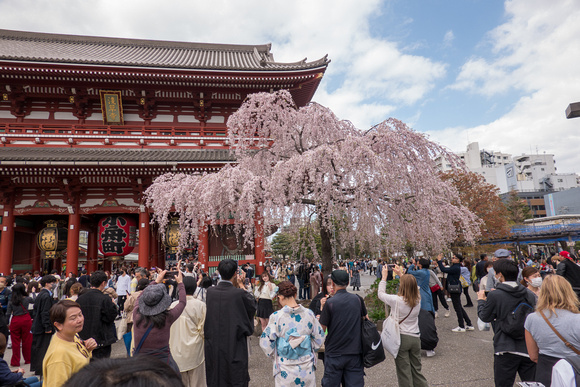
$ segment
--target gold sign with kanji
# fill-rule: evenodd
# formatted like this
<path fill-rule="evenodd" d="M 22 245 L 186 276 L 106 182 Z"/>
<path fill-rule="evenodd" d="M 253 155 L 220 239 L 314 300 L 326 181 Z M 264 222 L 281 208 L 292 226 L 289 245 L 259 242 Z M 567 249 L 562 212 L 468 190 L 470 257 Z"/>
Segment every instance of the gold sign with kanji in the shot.
<path fill-rule="evenodd" d="M 100 94 L 101 106 L 103 117 L 103 121 L 104 125 L 123 125 L 123 115 L 122 104 L 121 91 L 100 90 Z"/>

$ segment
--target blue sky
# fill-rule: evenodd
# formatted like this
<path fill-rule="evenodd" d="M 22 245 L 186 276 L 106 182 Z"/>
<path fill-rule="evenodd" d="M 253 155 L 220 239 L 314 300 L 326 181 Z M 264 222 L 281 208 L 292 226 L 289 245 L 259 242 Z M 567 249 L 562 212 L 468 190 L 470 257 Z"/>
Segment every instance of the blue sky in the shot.
<path fill-rule="evenodd" d="M 88 35 L 200 42 L 254 44 L 271 43 L 275 59 L 280 61 L 315 60 L 327 54 L 332 61 L 314 100 L 330 108 L 341 118 L 350 120 L 362 130 L 390 117 L 398 118 L 454 151 L 463 151 L 469 142 L 478 141 L 481 148 L 519 154 L 537 150 L 555 155 L 559 172 L 577 172 L 579 168 L 580 119 L 566 121 L 564 111 L 570 102 L 580 101 L 580 22 L 580 3 L 576 0 L 360 0 L 355 2 L 344 0 L 215 0 L 211 2 L 194 0 L 175 0 L 163 3 L 150 0 L 98 0 L 90 1 L 0 0 L 0 28 L 20 30 Z"/>

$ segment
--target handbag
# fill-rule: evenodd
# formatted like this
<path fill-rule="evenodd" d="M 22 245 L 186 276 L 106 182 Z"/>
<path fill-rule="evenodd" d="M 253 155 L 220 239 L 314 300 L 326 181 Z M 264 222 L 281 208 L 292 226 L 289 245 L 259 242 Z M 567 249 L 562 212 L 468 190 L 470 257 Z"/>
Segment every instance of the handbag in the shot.
<path fill-rule="evenodd" d="M 465 288 L 469 287 L 469 284 L 467 280 L 462 276 L 460 276 L 460 282 L 463 288 Z"/>
<path fill-rule="evenodd" d="M 461 283 L 453 284 L 448 283 L 447 288 L 450 294 L 461 294 L 462 292 L 462 287 Z"/>
<path fill-rule="evenodd" d="M 442 288 L 438 285 L 440 284 L 436 284 L 431 287 L 430 288 L 431 292 L 434 293 L 441 289 Z"/>
<path fill-rule="evenodd" d="M 565 346 L 572 350 L 573 351 L 577 354 L 580 355 L 580 351 L 577 349 L 561 335 L 549 321 L 541 310 L 538 310 L 539 313 L 550 327 L 557 336 L 564 342 Z"/>
<path fill-rule="evenodd" d="M 123 337 L 123 335 L 127 333 L 127 320 L 126 318 L 122 318 L 119 322 L 119 323 L 116 329 L 117 338 L 119 339 Z"/>
<path fill-rule="evenodd" d="M 398 354 L 401 342 L 400 333 L 400 324 L 405 321 L 410 314 L 412 310 L 410 310 L 408 314 L 403 320 L 399 321 L 399 316 L 398 301 L 395 305 L 394 312 L 390 314 L 388 318 L 384 321 L 383 326 L 383 330 L 381 334 L 381 341 L 385 350 L 389 352 L 395 359 Z"/>
<path fill-rule="evenodd" d="M 484 322 L 478 317 L 477 323 L 479 331 L 489 331 L 491 327 L 491 324 L 489 323 Z"/>
<path fill-rule="evenodd" d="M 361 335 L 362 339 L 363 363 L 365 368 L 369 368 L 384 361 L 386 357 L 384 351 L 383 347 L 381 344 L 381 336 L 378 331 L 376 325 L 365 317 L 362 317 L 362 330 Z"/>

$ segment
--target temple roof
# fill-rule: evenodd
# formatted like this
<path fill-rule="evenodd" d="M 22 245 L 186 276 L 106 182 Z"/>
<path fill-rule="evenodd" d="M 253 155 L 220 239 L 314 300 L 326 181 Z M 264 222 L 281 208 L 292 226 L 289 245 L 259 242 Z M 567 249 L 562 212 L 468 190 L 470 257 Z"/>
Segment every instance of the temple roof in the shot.
<path fill-rule="evenodd" d="M 225 163 L 235 161 L 234 157 L 228 149 L 119 149 L 95 148 L 33 148 L 5 147 L 0 149 L 0 165 L 29 164 L 35 165 L 42 164 L 94 164 L 129 163 L 134 164 L 141 163 L 145 164 L 160 163 L 201 163 L 205 162 L 216 163 Z"/>
<path fill-rule="evenodd" d="M 256 45 L 213 44 L 97 37 L 16 31 L 0 29 L 0 60 L 26 61 L 35 62 L 147 67 L 160 68 L 230 70 L 241 71 L 282 71 L 305 70 L 327 66 L 329 62 L 327 56 L 308 63 L 306 59 L 292 63 L 275 62 L 270 44 Z"/>

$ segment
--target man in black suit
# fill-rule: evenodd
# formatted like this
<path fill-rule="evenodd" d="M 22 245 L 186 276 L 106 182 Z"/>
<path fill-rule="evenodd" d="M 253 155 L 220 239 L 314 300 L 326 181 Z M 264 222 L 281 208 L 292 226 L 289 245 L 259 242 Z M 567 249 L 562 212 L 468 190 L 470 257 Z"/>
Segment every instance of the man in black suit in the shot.
<path fill-rule="evenodd" d="M 208 387 L 225 386 L 239 386 L 244 387 L 249 385 L 247 337 L 253 334 L 254 326 L 254 315 L 256 311 L 256 303 L 252 294 L 243 289 L 236 287 L 237 281 L 238 266 L 236 261 L 229 259 L 223 259 L 217 267 L 222 279 L 217 286 L 207 289 L 207 305 L 206 320 L 204 330 L 205 338 L 206 378 Z M 241 280 L 245 281 L 245 273 L 241 272 Z"/>
<path fill-rule="evenodd" d="M 82 340 L 86 340 L 93 337 L 99 346 L 92 353 L 92 358 L 109 358 L 111 353 L 111 345 L 116 342 L 115 319 L 117 315 L 117 308 L 110 296 L 103 293 L 104 288 L 108 280 L 107 275 L 102 271 L 95 271 L 90 277 L 91 288 L 83 293 L 78 297 L 77 302 L 81 307 L 81 310 L 84 316 L 84 324 L 83 329 L 79 334 Z"/>
<path fill-rule="evenodd" d="M 30 370 L 37 375 L 42 375 L 42 366 L 43 360 L 50 343 L 54 331 L 54 327 L 50 320 L 50 310 L 54 303 L 53 292 L 57 284 L 57 279 L 52 275 L 46 275 L 39 281 L 41 289 L 35 300 L 33 311 L 34 317 L 31 330 L 33 337 L 31 356 L 31 363 Z"/>

